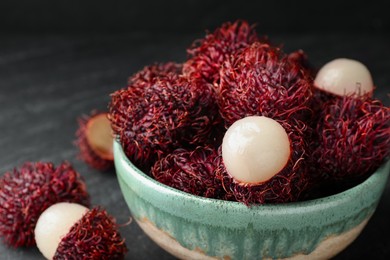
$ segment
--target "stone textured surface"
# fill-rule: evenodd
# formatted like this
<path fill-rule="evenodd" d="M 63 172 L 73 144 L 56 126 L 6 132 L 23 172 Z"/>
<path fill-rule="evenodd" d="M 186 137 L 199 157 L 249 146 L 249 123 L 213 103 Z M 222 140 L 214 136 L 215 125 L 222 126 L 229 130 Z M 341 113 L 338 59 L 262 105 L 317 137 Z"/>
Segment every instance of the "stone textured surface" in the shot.
<path fill-rule="evenodd" d="M 57 164 L 64 160 L 70 161 L 86 180 L 92 199 L 92 205 L 102 205 L 121 223 L 125 223 L 129 220 L 130 214 L 120 191 L 115 171 L 101 172 L 91 169 L 85 164 L 77 159 L 78 150 L 73 144 L 75 132 L 77 128 L 77 117 L 88 113 L 93 109 L 106 110 L 109 99 L 109 94 L 125 85 L 128 77 L 145 65 L 158 61 L 182 61 L 186 58 L 185 48 L 199 35 L 133 33 L 135 34 L 111 34 L 0 34 L 0 175 L 26 161 L 51 161 Z M 339 57 L 353 58 L 362 61 L 371 71 L 377 88 L 375 96 L 389 106 L 390 79 L 389 75 L 390 63 L 390 34 L 320 34 L 281 34 L 269 35 L 270 39 L 277 43 L 283 43 L 287 51 L 304 49 L 315 66 L 320 66 L 332 59 Z M 390 241 L 384 231 L 390 229 L 390 183 L 388 182 L 381 201 L 375 213 L 365 229 L 355 242 L 335 259 L 352 259 L 357 258 L 390 259 Z M 125 237 L 130 250 L 126 259 L 174 259 L 151 241 L 134 223 L 120 228 Z M 25 259 L 43 259 L 37 249 L 9 249 L 0 242 L 0 259 L 20 260 Z"/>

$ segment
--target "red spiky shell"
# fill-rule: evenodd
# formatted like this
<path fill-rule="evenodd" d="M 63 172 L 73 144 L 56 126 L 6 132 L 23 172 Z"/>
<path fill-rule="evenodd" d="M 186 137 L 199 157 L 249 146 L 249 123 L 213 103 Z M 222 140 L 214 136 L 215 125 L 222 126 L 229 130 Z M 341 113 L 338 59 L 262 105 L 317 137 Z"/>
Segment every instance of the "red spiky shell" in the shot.
<path fill-rule="evenodd" d="M 218 84 L 219 80 L 219 72 L 222 65 L 226 59 L 228 59 L 231 54 L 240 49 L 249 45 L 259 39 L 253 25 L 251 25 L 246 21 L 238 20 L 233 23 L 227 22 L 223 24 L 212 33 L 208 33 L 203 39 L 196 40 L 187 51 L 189 58 L 183 65 L 183 74 L 189 77 L 200 79 L 212 84 Z"/>
<path fill-rule="evenodd" d="M 325 103 L 329 102 L 331 100 L 337 99 L 342 97 L 336 95 L 325 91 L 316 87 L 313 87 L 313 93 L 312 108 L 314 112 L 314 115 L 318 118 L 323 108 Z"/>
<path fill-rule="evenodd" d="M 66 259 L 97 259 L 101 260 L 124 259 L 124 255 L 128 250 L 126 246 L 125 241 L 121 236 L 118 229 L 115 219 L 107 213 L 107 211 L 99 207 L 95 207 L 87 212 L 81 219 L 72 226 L 68 234 L 64 236 L 59 244 L 53 259 L 55 260 Z"/>
<path fill-rule="evenodd" d="M 75 143 L 79 150 L 79 158 L 88 164 L 89 166 L 98 170 L 107 170 L 113 167 L 113 157 L 112 144 L 102 145 L 96 146 L 93 141 L 91 137 L 91 129 L 96 121 L 103 122 L 103 127 L 101 139 L 107 139 L 113 140 L 112 134 L 110 129 L 105 129 L 110 126 L 108 125 L 100 119 L 107 119 L 107 123 L 109 124 L 107 113 L 103 112 L 98 112 L 94 111 L 89 115 L 85 115 L 79 118 L 78 121 L 79 127 L 76 132 L 76 139 Z"/>
<path fill-rule="evenodd" d="M 386 107 L 378 100 L 371 99 L 369 94 L 359 97 L 351 95 L 340 98 L 331 99 L 324 105 L 318 121 L 316 130 L 318 137 L 318 145 L 313 154 L 313 157 L 316 161 L 316 168 L 320 169 L 325 178 L 329 178 L 335 180 L 352 179 L 367 176 L 375 171 L 384 161 L 390 154 L 390 109 Z"/>
<path fill-rule="evenodd" d="M 301 49 L 298 50 L 290 53 L 289 53 L 287 57 L 289 61 L 289 62 L 296 63 L 300 64 L 303 69 L 306 70 L 309 75 L 313 78 L 314 78 L 317 72 L 317 70 L 311 63 L 306 53 Z"/>
<path fill-rule="evenodd" d="M 19 168 L 5 173 L 0 180 L 0 234 L 6 243 L 12 247 L 29 246 L 35 245 L 34 232 L 37 220 L 42 212 L 50 206 L 59 202 L 72 202 L 81 204 L 87 206 L 89 205 L 89 196 L 86 190 L 86 186 L 83 179 L 73 168 L 67 161 L 56 167 L 51 163 L 47 162 L 27 162 Z"/>
<path fill-rule="evenodd" d="M 282 203 L 296 201 L 301 198 L 304 191 L 306 191 L 310 183 L 309 169 L 308 165 L 309 161 L 307 151 L 307 147 L 308 143 L 306 139 L 307 125 L 301 121 L 297 120 L 287 121 L 275 120 L 283 126 L 287 133 L 291 144 L 291 155 L 286 165 L 282 170 L 269 180 L 259 184 L 250 184 L 240 183 L 229 175 L 223 163 L 221 148 L 219 151 L 219 158 L 216 162 L 220 161 L 216 170 L 216 175 L 222 182 L 227 194 L 225 199 L 230 200 L 234 200 L 245 203 L 247 205 L 270 203 Z"/>
<path fill-rule="evenodd" d="M 227 126 L 244 117 L 256 115 L 269 117 L 275 119 L 286 120 L 290 118 L 296 118 L 301 120 L 306 119 L 310 113 L 310 109 L 312 94 L 312 79 L 306 69 L 302 68 L 301 64 L 288 57 L 279 49 L 266 44 L 257 42 L 232 56 L 232 59 L 226 61 L 221 71 L 221 79 L 219 89 L 218 103 L 220 108 L 220 112 Z"/>
<path fill-rule="evenodd" d="M 215 160 L 218 155 L 217 149 L 210 147 L 203 147 L 199 146 L 193 150 L 187 150 L 180 148 L 174 151 L 156 162 L 151 171 L 153 176 L 157 181 L 182 191 L 195 195 L 212 198 L 223 198 L 225 193 L 220 180 L 215 178 L 215 169 L 216 167 Z"/>
<path fill-rule="evenodd" d="M 161 76 L 163 76 L 169 73 L 180 74 L 182 69 L 182 64 L 180 64 L 173 62 L 168 62 L 166 63 L 157 63 L 150 65 L 146 66 L 142 69 L 130 77 L 128 81 L 128 85 L 139 85 L 144 84 L 148 86 L 154 84 L 157 79 Z"/>
<path fill-rule="evenodd" d="M 209 85 L 174 74 L 168 73 L 167 75 L 158 77 L 155 83 L 146 87 L 137 85 L 131 86 L 126 89 L 120 90 L 112 94 L 109 117 L 114 133 L 118 135 L 125 152 L 132 162 L 147 172 L 157 159 L 179 147 L 195 147 L 199 144 L 213 143 L 219 135 L 216 129 L 220 129 L 221 121 L 213 92 Z"/>

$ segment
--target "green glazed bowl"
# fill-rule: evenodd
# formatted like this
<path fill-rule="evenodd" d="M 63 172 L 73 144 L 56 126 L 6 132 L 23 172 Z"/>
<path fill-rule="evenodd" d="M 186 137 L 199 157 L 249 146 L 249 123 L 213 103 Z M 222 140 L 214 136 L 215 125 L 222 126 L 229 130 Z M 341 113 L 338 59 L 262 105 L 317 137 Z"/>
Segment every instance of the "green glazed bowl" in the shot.
<path fill-rule="evenodd" d="M 358 236 L 373 214 L 385 187 L 389 172 L 390 160 L 364 182 L 350 189 L 338 194 L 318 199 L 302 202 L 273 205 L 263 205 L 248 207 L 241 203 L 204 198 L 179 191 L 156 181 L 139 170 L 127 159 L 119 143 L 115 140 L 114 145 L 115 165 L 120 186 L 125 199 L 135 220 L 148 236 L 160 246 L 173 255 L 182 259 L 328 259 L 334 256 L 345 248 Z"/>

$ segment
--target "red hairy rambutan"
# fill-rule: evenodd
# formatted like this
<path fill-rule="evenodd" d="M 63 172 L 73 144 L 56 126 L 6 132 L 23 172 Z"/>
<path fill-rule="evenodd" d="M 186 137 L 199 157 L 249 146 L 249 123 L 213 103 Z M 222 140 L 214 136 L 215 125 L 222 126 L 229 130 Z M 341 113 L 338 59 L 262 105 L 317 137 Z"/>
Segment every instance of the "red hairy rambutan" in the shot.
<path fill-rule="evenodd" d="M 221 162 L 217 165 L 216 172 L 216 177 L 220 179 L 226 192 L 225 200 L 234 200 L 245 203 L 247 205 L 270 203 L 281 203 L 297 201 L 308 188 L 310 181 L 307 148 L 308 143 L 306 139 L 307 125 L 301 121 L 293 119 L 288 121 L 284 120 L 276 120 L 285 129 L 290 141 L 290 156 L 284 168 L 268 180 L 260 183 L 250 184 L 237 181 L 228 173 L 222 158 L 222 149 L 219 149 L 219 159 L 215 162 Z"/>
<path fill-rule="evenodd" d="M 187 150 L 179 148 L 156 162 L 151 171 L 152 175 L 157 181 L 182 191 L 195 195 L 212 198 L 223 198 L 225 193 L 220 180 L 215 178 L 215 169 L 217 166 L 215 160 L 218 155 L 217 150 L 211 147 L 203 147 L 199 146 L 193 150 Z"/>
<path fill-rule="evenodd" d="M 126 154 L 133 163 L 143 170 L 148 172 L 156 160 L 180 147 L 186 148 L 213 143 L 220 140 L 221 119 L 219 115 L 213 92 L 209 85 L 195 80 L 191 80 L 173 73 L 169 73 L 165 76 L 160 76 L 153 85 L 146 87 L 133 86 L 116 92 L 111 95 L 110 111 L 109 116 L 114 133 L 118 135 L 122 146 Z"/>
<path fill-rule="evenodd" d="M 78 147 L 80 151 L 79 157 L 93 168 L 100 170 L 106 170 L 113 167 L 113 153 L 112 149 L 113 143 L 113 136 L 110 124 L 110 122 L 107 117 L 107 113 L 102 113 L 92 112 L 91 115 L 82 117 L 78 119 L 79 127 L 76 133 L 76 139 L 75 143 Z"/>
<path fill-rule="evenodd" d="M 193 78 L 201 79 L 216 86 L 219 84 L 219 72 L 222 65 L 229 57 L 232 53 L 253 43 L 259 40 L 253 25 L 249 25 L 247 21 L 238 20 L 233 23 L 227 22 L 223 24 L 212 33 L 207 33 L 203 39 L 196 40 L 187 51 L 189 58 L 183 65 L 183 71 L 184 75 Z"/>
<path fill-rule="evenodd" d="M 320 169 L 325 179 L 341 180 L 346 179 L 352 180 L 361 177 L 365 177 L 374 172 L 384 161 L 390 154 L 390 109 L 386 107 L 378 100 L 371 99 L 369 94 L 358 97 L 354 95 L 350 95 L 328 101 L 324 106 L 318 120 L 316 131 L 318 138 L 318 145 L 312 155 L 316 162 L 315 168 Z"/>
<path fill-rule="evenodd" d="M 287 56 L 278 48 L 257 42 L 233 55 L 231 59 L 226 61 L 221 71 L 221 78 L 219 88 L 219 95 L 217 96 L 220 112 L 225 121 L 227 127 L 239 119 L 252 115 L 264 116 L 276 119 L 286 120 L 292 118 L 306 121 L 311 113 L 310 109 L 312 94 L 312 79 L 307 70 L 302 67 L 301 63 Z"/>
<path fill-rule="evenodd" d="M 99 207 L 95 207 L 87 212 L 84 216 L 71 227 L 69 233 L 62 237 L 57 249 L 53 258 L 54 260 L 67 259 L 97 259 L 95 260 L 123 259 L 126 252 L 128 251 L 124 240 L 121 236 L 114 218 L 107 213 L 107 211 Z"/>
<path fill-rule="evenodd" d="M 30 246 L 35 244 L 34 233 L 34 229 L 39 216 L 48 207 L 58 202 L 73 202 L 85 205 L 89 205 L 89 196 L 86 190 L 86 186 L 83 179 L 73 168 L 67 161 L 56 167 L 51 163 L 45 162 L 28 162 L 18 169 L 5 173 L 0 180 L 0 234 L 3 238 L 6 244 L 13 247 Z"/>

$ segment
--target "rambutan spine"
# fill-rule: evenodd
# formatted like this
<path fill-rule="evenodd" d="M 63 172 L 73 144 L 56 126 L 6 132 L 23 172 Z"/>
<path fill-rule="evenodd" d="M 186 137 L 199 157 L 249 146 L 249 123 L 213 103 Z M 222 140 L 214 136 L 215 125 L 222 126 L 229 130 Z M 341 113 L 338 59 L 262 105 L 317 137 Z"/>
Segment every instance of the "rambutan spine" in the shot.
<path fill-rule="evenodd" d="M 259 40 L 259 39 L 255 30 L 255 25 L 250 25 L 246 20 L 238 20 L 232 23 L 228 22 L 224 23 L 212 33 L 207 33 L 203 39 L 196 40 L 187 50 L 189 58 L 183 65 L 183 74 L 188 77 L 202 80 L 215 86 L 217 86 L 219 82 L 219 70 L 222 65 L 229 57 L 233 53 Z"/>
<path fill-rule="evenodd" d="M 218 155 L 217 150 L 212 147 L 203 147 L 199 146 L 192 150 L 188 150 L 180 148 L 175 150 L 171 153 L 157 161 L 152 168 L 152 176 L 158 181 L 169 186 L 194 195 L 212 198 L 223 198 L 225 194 L 220 180 L 216 178 L 215 173 L 216 164 L 215 163 L 215 159 Z"/>
<path fill-rule="evenodd" d="M 132 75 L 128 80 L 128 85 L 130 86 L 134 85 L 138 86 L 141 85 L 145 85 L 145 87 L 153 85 L 159 77 L 164 76 L 169 73 L 178 74 L 180 74 L 182 69 L 182 64 L 177 63 L 173 62 L 168 62 L 164 63 L 157 63 L 150 65 L 145 66 L 139 71 Z"/>
<path fill-rule="evenodd" d="M 390 109 L 382 104 L 379 100 L 371 99 L 369 95 L 358 97 L 355 95 L 348 95 L 343 97 L 330 100 L 325 104 L 319 118 L 316 129 L 318 136 L 318 145 L 314 152 L 312 157 L 316 159 L 316 168 L 321 170 L 323 178 L 337 180 L 351 180 L 367 176 L 375 171 L 384 161 L 390 154 Z"/>
<path fill-rule="evenodd" d="M 221 115 L 224 119 L 227 126 L 244 117 L 256 115 L 269 117 L 274 119 L 287 120 L 294 118 L 299 120 L 308 121 L 311 116 L 312 79 L 306 70 L 300 64 L 289 58 L 278 48 L 257 42 L 246 48 L 245 48 L 233 55 L 231 59 L 225 62 L 221 72 L 221 79 L 217 99 Z"/>
<path fill-rule="evenodd" d="M 110 111 L 109 116 L 114 133 L 118 135 L 127 156 L 140 168 L 148 172 L 155 161 L 179 147 L 187 148 L 216 141 L 219 133 L 214 130 L 221 128 L 222 122 L 220 118 L 212 89 L 208 85 L 196 80 L 191 80 L 176 74 L 169 73 L 165 76 L 160 76 L 153 85 L 147 87 L 141 86 L 133 86 L 116 92 L 111 95 Z"/>

